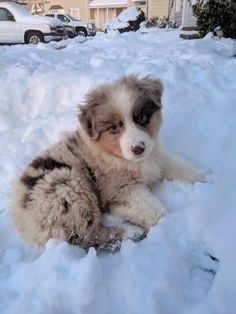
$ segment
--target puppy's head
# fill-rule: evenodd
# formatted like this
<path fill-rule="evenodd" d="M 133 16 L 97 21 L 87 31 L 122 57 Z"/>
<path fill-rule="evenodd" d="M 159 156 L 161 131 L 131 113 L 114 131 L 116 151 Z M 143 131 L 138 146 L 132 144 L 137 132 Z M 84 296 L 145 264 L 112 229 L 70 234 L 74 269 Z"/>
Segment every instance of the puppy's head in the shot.
<path fill-rule="evenodd" d="M 163 90 L 162 84 L 159 80 L 148 77 L 140 79 L 136 75 L 131 75 L 122 78 L 110 84 L 104 84 L 93 90 L 87 95 L 85 105 L 81 106 L 79 116 L 80 125 L 90 138 L 93 143 L 102 150 L 109 154 L 129 160 L 137 161 L 148 157 L 152 150 L 155 144 L 155 139 L 158 134 L 162 119 L 161 114 L 161 98 Z"/>

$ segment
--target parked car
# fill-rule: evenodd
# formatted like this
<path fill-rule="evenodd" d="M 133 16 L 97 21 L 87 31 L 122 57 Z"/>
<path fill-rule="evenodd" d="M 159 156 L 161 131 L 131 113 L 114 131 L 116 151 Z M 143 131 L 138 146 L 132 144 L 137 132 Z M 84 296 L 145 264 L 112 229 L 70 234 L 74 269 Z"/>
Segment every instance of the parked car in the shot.
<path fill-rule="evenodd" d="M 64 26 L 67 25 L 75 27 L 76 30 L 78 35 L 81 35 L 85 37 L 88 36 L 95 36 L 96 32 L 96 28 L 94 23 L 87 21 L 80 20 L 76 19 L 70 15 L 69 14 L 55 13 L 46 13 L 45 16 L 49 17 L 53 17 L 58 19 L 62 22 Z"/>
<path fill-rule="evenodd" d="M 40 42 L 48 42 L 52 40 L 60 40 L 67 37 L 63 24 L 59 21 L 48 17 L 34 16 L 29 13 L 22 5 L 11 2 L 0 2 L 0 43 L 27 43 L 36 44 Z"/>

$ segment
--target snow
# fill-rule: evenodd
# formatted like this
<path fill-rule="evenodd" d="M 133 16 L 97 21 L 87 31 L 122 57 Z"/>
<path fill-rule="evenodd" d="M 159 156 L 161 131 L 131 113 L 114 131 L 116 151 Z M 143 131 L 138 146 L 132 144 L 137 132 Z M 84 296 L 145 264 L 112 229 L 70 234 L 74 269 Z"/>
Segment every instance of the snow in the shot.
<path fill-rule="evenodd" d="M 30 14 L 28 10 L 22 5 L 16 4 L 18 3 L 9 2 L 5 1 L 7 2 L 2 1 L 4 2 L 0 1 L 2 2 L 1 5 L 5 5 L 3 6 L 10 10 L 14 16 L 19 17 L 24 17 L 26 18 L 30 16 Z"/>
<path fill-rule="evenodd" d="M 93 38 L 82 43 L 77 38 L 59 43 L 41 44 L 37 46 L 22 45 L 14 46 L 0 46 L 0 92 L 1 96 L 0 115 L 0 187 L 0 314 L 49 314 L 53 313 L 72 314 L 111 314 L 144 314 L 230 314 L 235 313 L 236 274 L 235 270 L 236 212 L 235 182 L 236 174 L 236 147 L 235 142 L 236 124 L 236 84 L 235 80 L 236 64 L 236 42 L 229 39 L 215 39 L 209 36 L 201 40 L 184 41 L 178 38 L 179 30 L 148 29 L 145 34 L 138 33 L 99 33 Z M 76 129 L 76 106 L 90 88 L 101 82 L 110 81 L 128 73 L 138 73 L 142 76 L 150 74 L 161 79 L 165 87 L 163 102 L 164 121 L 161 133 L 162 142 L 170 150 L 188 159 L 199 168 L 207 172 L 208 182 L 194 184 L 165 181 L 153 188 L 153 193 L 161 199 L 169 213 L 158 226 L 152 228 L 146 238 L 138 244 L 125 240 L 120 251 L 114 254 L 98 253 L 92 248 L 87 253 L 83 249 L 51 239 L 44 250 L 39 251 L 22 242 L 15 233 L 9 218 L 9 196 L 12 183 L 28 162 L 42 149 L 58 140 L 62 132 Z M 217 258 L 219 262 L 211 258 L 209 254 Z"/>
<path fill-rule="evenodd" d="M 132 21 L 136 20 L 136 19 L 140 13 L 140 11 L 134 6 L 132 6 L 121 12 L 117 18 L 119 21 L 124 22 L 128 21 Z"/>
<path fill-rule="evenodd" d="M 112 30 L 117 30 L 125 28 L 130 26 L 129 21 L 135 21 L 139 15 L 140 13 L 140 11 L 135 7 L 130 7 L 120 13 L 116 18 L 105 24 L 105 29 L 108 31 Z"/>
<path fill-rule="evenodd" d="M 90 8 L 95 7 L 111 7 L 122 6 L 127 7 L 128 3 L 127 0 L 94 0 L 90 2 L 89 5 Z"/>

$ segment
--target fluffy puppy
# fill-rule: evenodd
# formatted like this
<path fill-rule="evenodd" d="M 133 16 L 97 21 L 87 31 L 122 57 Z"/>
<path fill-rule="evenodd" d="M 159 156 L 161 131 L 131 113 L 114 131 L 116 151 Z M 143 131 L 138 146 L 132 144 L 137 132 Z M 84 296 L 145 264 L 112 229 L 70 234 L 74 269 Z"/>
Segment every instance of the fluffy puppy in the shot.
<path fill-rule="evenodd" d="M 11 213 L 14 224 L 21 237 L 33 245 L 43 247 L 50 238 L 56 238 L 84 247 L 109 247 L 125 237 L 135 237 L 135 233 L 129 231 L 138 231 L 132 225 L 147 229 L 156 224 L 165 213 L 164 205 L 151 194 L 150 185 L 165 178 L 169 180 L 179 179 L 192 182 L 205 180 L 192 165 L 182 159 L 172 155 L 162 148 L 159 141 L 159 131 L 162 120 L 161 110 L 162 106 L 161 99 L 163 88 L 162 84 L 159 80 L 149 77 L 139 78 L 133 74 L 108 84 L 101 85 L 87 94 L 84 104 L 79 106 L 79 129 L 69 134 L 61 141 L 45 150 L 30 163 L 18 180 L 13 191 Z M 102 213 L 110 213 L 121 218 L 131 224 L 112 227 L 106 227 L 102 225 Z"/>

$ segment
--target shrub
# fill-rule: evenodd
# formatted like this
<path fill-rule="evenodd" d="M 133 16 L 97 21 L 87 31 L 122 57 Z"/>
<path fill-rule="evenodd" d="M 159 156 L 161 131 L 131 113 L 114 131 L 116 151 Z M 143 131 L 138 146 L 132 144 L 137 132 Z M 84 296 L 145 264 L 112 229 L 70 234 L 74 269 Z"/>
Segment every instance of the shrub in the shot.
<path fill-rule="evenodd" d="M 205 36 L 209 32 L 214 32 L 215 28 L 219 26 L 222 28 L 225 37 L 236 38 L 236 0 L 199 0 L 193 7 L 193 12 L 197 19 L 197 25 L 201 36 Z"/>
<path fill-rule="evenodd" d="M 158 16 L 154 16 L 146 21 L 144 26 L 147 28 L 155 27 L 164 28 L 176 28 L 180 26 L 174 21 L 167 19 L 169 18 L 163 17 L 159 18 Z"/>

